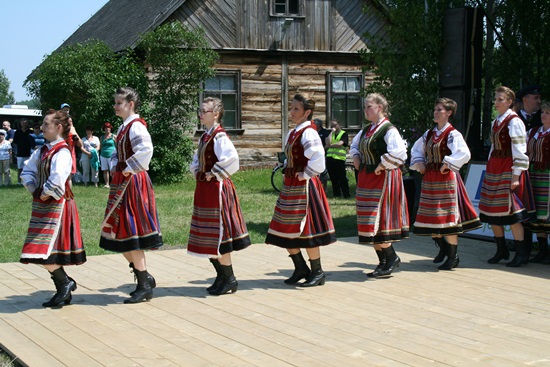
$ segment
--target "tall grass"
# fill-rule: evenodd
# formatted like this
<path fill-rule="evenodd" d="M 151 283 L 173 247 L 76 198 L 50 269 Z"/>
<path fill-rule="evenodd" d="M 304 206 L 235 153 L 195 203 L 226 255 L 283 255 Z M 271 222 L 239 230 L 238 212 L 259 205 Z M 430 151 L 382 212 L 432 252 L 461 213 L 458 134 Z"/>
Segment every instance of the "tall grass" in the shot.
<path fill-rule="evenodd" d="M 232 177 L 238 194 L 246 223 L 253 243 L 263 243 L 271 219 L 278 194 L 272 189 L 270 182 L 271 169 L 260 169 L 256 170 L 241 170 Z M 154 186 L 165 248 L 178 248 L 185 247 L 187 243 L 192 212 L 193 197 L 195 182 L 190 175 L 183 182 L 176 184 Z M 27 230 L 31 212 L 31 195 L 21 186 L 13 185 L 9 187 L 0 187 L 0 262 L 9 262 L 18 261 Z M 75 185 L 74 191 L 81 222 L 82 234 L 88 256 L 107 253 L 99 248 L 100 226 L 103 219 L 108 193 L 108 189 Z M 355 203 L 353 199 L 332 198 L 332 192 L 329 182 L 328 194 L 330 206 L 338 237 L 356 236 L 357 232 L 356 224 Z M 350 174 L 350 189 L 353 196 L 355 190 L 354 179 Z M 11 177 L 16 177 L 14 171 Z"/>

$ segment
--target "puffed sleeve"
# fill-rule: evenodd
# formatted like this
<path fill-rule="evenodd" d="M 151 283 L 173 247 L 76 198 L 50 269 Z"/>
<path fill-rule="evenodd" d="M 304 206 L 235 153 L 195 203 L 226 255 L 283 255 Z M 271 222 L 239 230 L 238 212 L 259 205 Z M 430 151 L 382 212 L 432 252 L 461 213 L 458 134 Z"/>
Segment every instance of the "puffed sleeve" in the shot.
<path fill-rule="evenodd" d="M 308 162 L 307 166 L 304 171 L 304 178 L 310 178 L 319 175 L 325 171 L 325 152 L 319 135 L 315 129 L 307 128 L 303 133 L 301 137 L 301 142 L 304 148 L 304 154 L 307 159 L 308 157 Z"/>
<path fill-rule="evenodd" d="M 233 144 L 225 132 L 219 132 L 214 138 L 214 151 L 218 160 L 211 169 L 211 173 L 215 175 L 219 182 L 237 172 L 239 168 L 239 156 Z"/>
<path fill-rule="evenodd" d="M 526 171 L 529 166 L 529 159 L 526 153 L 527 148 L 526 139 L 526 134 L 525 127 L 521 119 L 515 117 L 509 122 L 508 127 L 509 133 L 512 143 L 512 155 L 513 159 L 512 170 L 514 175 L 520 175 L 522 171 Z"/>
<path fill-rule="evenodd" d="M 407 150 L 405 140 L 404 142 L 396 127 L 391 127 L 393 128 L 389 128 L 384 137 L 387 147 L 388 152 L 382 155 L 381 162 L 385 169 L 395 169 L 404 164 L 407 157 Z"/>
<path fill-rule="evenodd" d="M 363 131 L 361 130 L 355 135 L 352 141 L 352 143 L 350 147 L 350 155 L 353 157 L 357 156 L 358 157 L 362 156 L 361 155 L 359 147 L 360 139 L 361 141 L 361 136 L 363 133 Z"/>
<path fill-rule="evenodd" d="M 193 157 L 193 159 L 190 164 L 190 171 L 191 173 L 196 174 L 198 170 L 199 166 L 198 153 L 195 153 Z"/>
<path fill-rule="evenodd" d="M 421 163 L 426 163 L 426 143 L 427 137 L 429 130 L 428 130 L 415 142 L 412 148 L 411 152 L 411 156 L 410 169 L 413 170 L 418 171 L 419 169 L 418 165 Z"/>
<path fill-rule="evenodd" d="M 145 125 L 139 122 L 134 122 L 130 128 L 129 135 L 132 148 L 134 154 L 127 158 L 126 162 L 127 166 L 124 170 L 124 172 L 129 172 L 133 174 L 143 171 L 149 170 L 149 166 L 153 153 L 153 147 L 151 137 Z"/>
<path fill-rule="evenodd" d="M 72 164 L 72 159 L 70 151 L 68 149 L 64 148 L 52 157 L 50 170 L 50 174 L 47 181 L 45 183 L 43 189 L 43 195 L 48 195 L 57 200 L 64 196 L 66 182 L 71 172 Z"/>
<path fill-rule="evenodd" d="M 461 133 L 457 130 L 453 130 L 449 135 L 447 143 L 448 147 L 451 151 L 451 154 L 444 157 L 443 162 L 448 164 L 450 169 L 454 171 L 458 172 L 462 166 L 468 162 L 471 158 L 471 154 L 469 149 Z"/>
<path fill-rule="evenodd" d="M 21 181 L 25 188 L 32 193 L 36 190 L 38 183 L 38 166 L 40 159 L 40 154 L 41 154 L 40 150 L 36 150 L 36 151 L 32 153 L 31 157 L 26 161 L 21 174 Z"/>

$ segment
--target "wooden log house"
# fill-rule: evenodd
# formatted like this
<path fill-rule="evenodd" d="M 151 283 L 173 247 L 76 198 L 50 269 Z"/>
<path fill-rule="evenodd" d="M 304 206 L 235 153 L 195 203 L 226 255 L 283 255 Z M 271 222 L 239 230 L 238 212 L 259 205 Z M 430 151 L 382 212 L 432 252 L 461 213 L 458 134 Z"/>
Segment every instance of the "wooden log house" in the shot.
<path fill-rule="evenodd" d="M 288 107 L 293 95 L 299 91 L 312 94 L 317 104 L 314 116 L 327 122 L 336 117 L 343 127 L 353 135 L 360 129 L 363 119 L 363 109 L 359 92 L 372 78 L 372 74 L 362 72 L 359 50 L 368 48 L 362 35 L 366 32 L 384 35 L 388 23 L 373 1 L 365 0 L 111 0 L 66 40 L 60 47 L 93 39 L 103 40 L 117 52 L 136 45 L 140 35 L 165 23 L 177 20 L 192 29 L 202 27 L 211 46 L 220 56 L 214 77 L 205 81 L 205 89 L 202 98 L 210 95 L 222 98 L 225 107 L 224 126 L 230 133 L 240 155 L 242 167 L 272 166 L 289 128 Z"/>

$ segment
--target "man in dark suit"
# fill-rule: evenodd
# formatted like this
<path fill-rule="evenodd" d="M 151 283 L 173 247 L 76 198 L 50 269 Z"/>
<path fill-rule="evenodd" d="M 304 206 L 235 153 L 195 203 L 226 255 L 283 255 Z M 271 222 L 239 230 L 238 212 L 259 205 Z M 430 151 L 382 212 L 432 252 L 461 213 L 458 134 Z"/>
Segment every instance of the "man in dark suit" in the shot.
<path fill-rule="evenodd" d="M 526 131 L 534 127 L 538 127 L 542 126 L 540 106 L 541 106 L 541 85 L 531 85 L 524 88 L 518 92 L 517 97 L 522 103 L 522 108 L 518 114 L 525 124 L 526 128 Z"/>

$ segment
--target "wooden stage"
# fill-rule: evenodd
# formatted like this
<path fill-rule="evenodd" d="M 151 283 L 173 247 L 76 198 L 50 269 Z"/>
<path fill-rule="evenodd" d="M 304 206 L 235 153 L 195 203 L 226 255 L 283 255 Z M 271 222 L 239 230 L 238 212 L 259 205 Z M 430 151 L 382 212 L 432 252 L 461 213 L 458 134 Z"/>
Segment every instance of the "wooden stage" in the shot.
<path fill-rule="evenodd" d="M 356 238 L 345 239 L 322 249 L 322 261 L 328 280 L 324 286 L 306 289 L 284 285 L 283 280 L 291 274 L 292 263 L 283 249 L 258 243 L 233 256 L 233 261 L 240 288 L 237 293 L 217 297 L 207 295 L 204 288 L 212 283 L 214 273 L 207 259 L 187 255 L 185 250 L 168 250 L 147 253 L 149 270 L 157 279 L 155 297 L 149 302 L 133 305 L 122 304 L 128 292 L 134 289 L 133 278 L 122 255 L 92 256 L 85 265 L 66 269 L 79 284 L 73 295 L 73 304 L 59 309 L 45 309 L 40 306 L 53 295 L 53 284 L 44 268 L 16 263 L 0 264 L 0 346 L 26 366 L 223 366 L 300 366 L 361 366 L 550 366 L 550 266 L 534 264 L 515 269 L 485 263 L 496 249 L 492 243 L 460 238 L 460 267 L 454 271 L 439 271 L 431 261 L 436 252 L 433 242 L 426 237 L 413 237 L 395 246 L 403 261 L 399 271 L 387 279 L 366 280 L 365 273 L 373 268 L 377 259 L 372 248 L 356 244 Z"/>

